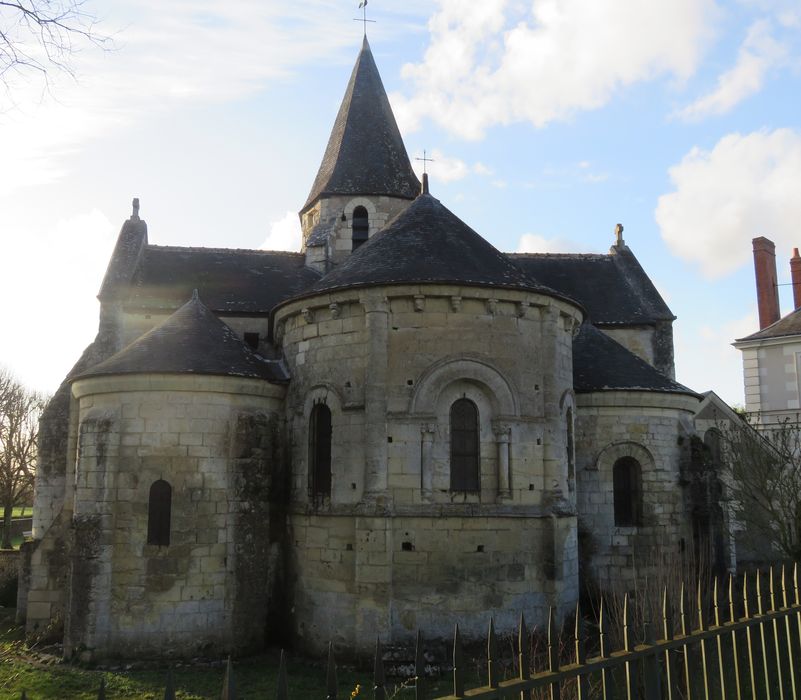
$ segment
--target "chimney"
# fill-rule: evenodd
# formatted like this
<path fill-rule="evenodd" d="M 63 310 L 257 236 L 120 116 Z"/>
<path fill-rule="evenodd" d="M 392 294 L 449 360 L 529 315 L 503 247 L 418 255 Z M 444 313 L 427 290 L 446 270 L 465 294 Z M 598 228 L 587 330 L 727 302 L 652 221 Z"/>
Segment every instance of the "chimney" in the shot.
<path fill-rule="evenodd" d="M 753 248 L 760 330 L 779 320 L 780 316 L 774 243 L 765 237 L 759 237 L 752 240 Z"/>
<path fill-rule="evenodd" d="M 793 248 L 793 256 L 790 260 L 791 278 L 793 289 L 794 309 L 798 310 L 801 306 L 801 256 L 799 256 L 799 248 Z"/>

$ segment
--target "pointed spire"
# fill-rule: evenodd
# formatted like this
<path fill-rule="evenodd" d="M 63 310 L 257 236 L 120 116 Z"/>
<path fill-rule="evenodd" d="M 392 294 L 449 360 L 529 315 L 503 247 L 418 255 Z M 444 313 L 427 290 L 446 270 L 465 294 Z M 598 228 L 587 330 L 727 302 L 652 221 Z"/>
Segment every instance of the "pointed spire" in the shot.
<path fill-rule="evenodd" d="M 420 184 L 413 171 L 368 42 L 365 35 L 360 53 L 355 65 L 331 133 L 322 162 L 303 211 L 324 195 L 383 195 L 413 200 L 420 191 Z"/>

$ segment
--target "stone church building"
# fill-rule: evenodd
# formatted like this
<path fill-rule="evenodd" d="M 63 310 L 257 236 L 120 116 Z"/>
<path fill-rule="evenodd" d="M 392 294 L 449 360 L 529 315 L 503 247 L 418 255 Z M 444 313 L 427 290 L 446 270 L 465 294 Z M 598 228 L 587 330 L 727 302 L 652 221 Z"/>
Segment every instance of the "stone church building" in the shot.
<path fill-rule="evenodd" d="M 414 174 L 366 38 L 308 198 L 299 213 L 304 237 L 300 253 L 152 245 L 137 200 L 122 228 L 99 293 L 101 308 L 98 334 L 59 389 L 41 424 L 33 533 L 21 575 L 19 612 L 31 634 L 62 628 L 66 656 L 184 655 L 253 649 L 280 635 L 307 650 L 318 651 L 330 640 L 362 652 L 381 640 L 402 643 L 420 628 L 428 638 L 449 636 L 457 619 L 465 636 L 482 636 L 490 612 L 500 629 L 512 628 L 522 610 L 531 622 L 542 622 L 550 605 L 567 614 L 585 588 L 626 590 L 654 551 L 675 555 L 705 527 L 684 479 L 697 431 L 693 420 L 703 397 L 674 381 L 672 314 L 624 240 L 620 225 L 608 254 L 504 254 L 460 220 Z"/>

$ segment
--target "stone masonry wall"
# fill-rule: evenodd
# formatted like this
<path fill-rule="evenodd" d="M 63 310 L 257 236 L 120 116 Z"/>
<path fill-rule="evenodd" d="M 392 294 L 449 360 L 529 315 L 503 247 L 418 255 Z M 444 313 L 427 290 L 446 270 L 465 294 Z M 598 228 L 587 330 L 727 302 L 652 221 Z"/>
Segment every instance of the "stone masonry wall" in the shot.
<path fill-rule="evenodd" d="M 692 532 L 682 485 L 681 465 L 685 462 L 689 452 L 692 412 L 699 402 L 690 396 L 637 392 L 610 391 L 578 395 L 577 448 L 577 501 L 579 520 L 579 545 L 583 584 L 618 591 L 628 590 L 634 583 L 666 566 L 676 566 L 692 543 Z M 641 526 L 615 526 L 612 468 L 616 460 L 626 456 L 635 458 L 641 464 L 643 516 Z"/>
<path fill-rule="evenodd" d="M 323 644 L 332 633 L 363 652 L 373 644 L 376 628 L 394 638 L 405 638 L 417 623 L 431 633 L 449 635 L 455 614 L 460 616 L 466 634 L 484 634 L 487 606 L 544 613 L 548 603 L 558 601 L 566 608 L 575 604 L 578 587 L 573 491 L 568 487 L 566 405 L 572 405 L 572 336 L 581 315 L 573 306 L 538 295 L 476 288 L 416 285 L 335 293 L 293 303 L 276 313 L 276 333 L 293 376 L 287 399 L 292 445 L 291 531 L 295 626 L 302 645 Z M 480 492 L 472 493 L 450 491 L 450 405 L 465 396 L 478 406 L 480 429 Z M 330 499 L 314 504 L 308 494 L 308 418 L 315 402 L 325 402 L 332 412 L 332 486 Z M 463 558 L 464 574 L 456 572 Z"/>
<path fill-rule="evenodd" d="M 81 430 L 68 609 L 65 634 L 65 653 L 109 656 L 154 654 L 180 656 L 197 654 L 214 645 L 215 651 L 258 645 L 263 639 L 268 591 L 269 506 L 270 474 L 283 389 L 260 381 L 218 377 L 142 375 L 79 380 L 73 388 L 80 401 Z M 170 544 L 162 547 L 146 543 L 149 489 L 158 478 L 168 481 L 172 488 Z"/>

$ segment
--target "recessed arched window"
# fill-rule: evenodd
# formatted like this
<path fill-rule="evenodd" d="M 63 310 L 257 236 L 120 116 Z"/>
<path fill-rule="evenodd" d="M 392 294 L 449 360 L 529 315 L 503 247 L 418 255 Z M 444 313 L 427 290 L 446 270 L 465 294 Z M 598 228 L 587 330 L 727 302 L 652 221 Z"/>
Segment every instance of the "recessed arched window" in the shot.
<path fill-rule="evenodd" d="M 575 456 L 574 433 L 574 425 L 573 412 L 572 408 L 568 408 L 566 412 L 566 440 L 567 462 L 568 469 L 567 472 L 569 488 L 572 488 L 575 478 Z"/>
<path fill-rule="evenodd" d="M 704 435 L 704 443 L 707 447 L 710 464 L 713 468 L 719 468 L 722 463 L 722 448 L 722 436 L 719 430 L 715 428 L 713 428 L 706 431 Z"/>
<path fill-rule="evenodd" d="M 311 496 L 315 499 L 331 495 L 331 448 L 332 428 L 331 411 L 325 404 L 319 403 L 312 408 L 309 425 L 309 488 Z"/>
<path fill-rule="evenodd" d="M 467 398 L 460 398 L 451 405 L 450 416 L 451 458 L 450 460 L 451 490 L 473 492 L 479 491 L 480 486 L 479 469 L 479 421 L 478 410 L 475 404 Z"/>
<path fill-rule="evenodd" d="M 637 460 L 631 457 L 622 457 L 615 462 L 613 469 L 614 517 L 615 526 L 636 526 L 641 524 L 642 512 L 641 466 Z"/>
<path fill-rule="evenodd" d="M 147 544 L 167 547 L 170 542 L 171 502 L 172 488 L 167 481 L 160 479 L 152 483 L 149 491 Z"/>
<path fill-rule="evenodd" d="M 355 250 L 369 239 L 369 222 L 368 213 L 365 207 L 361 206 L 357 206 L 353 211 L 352 220 L 352 250 Z"/>

